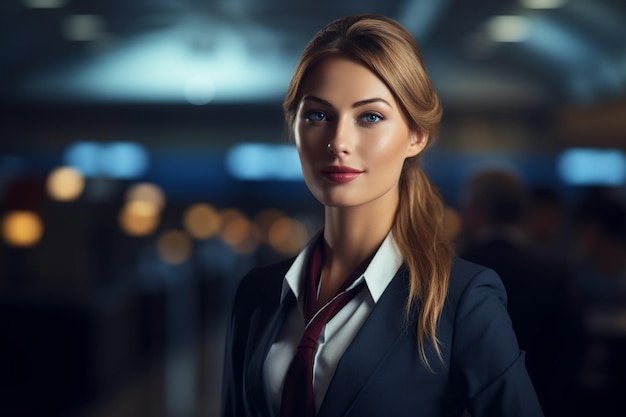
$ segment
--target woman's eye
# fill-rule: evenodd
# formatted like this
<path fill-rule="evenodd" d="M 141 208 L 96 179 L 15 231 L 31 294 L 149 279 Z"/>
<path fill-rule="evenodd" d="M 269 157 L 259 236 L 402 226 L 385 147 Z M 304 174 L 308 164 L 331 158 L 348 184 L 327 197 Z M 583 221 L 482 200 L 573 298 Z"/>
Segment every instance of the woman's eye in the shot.
<path fill-rule="evenodd" d="M 370 124 L 374 124 L 382 120 L 382 116 L 379 115 L 374 113 L 369 113 L 362 116 L 360 119 L 366 123 Z"/>
<path fill-rule="evenodd" d="M 325 113 L 317 111 L 312 111 L 314 112 L 310 112 L 305 115 L 305 120 L 312 122 L 322 122 L 327 120 L 327 117 Z"/>

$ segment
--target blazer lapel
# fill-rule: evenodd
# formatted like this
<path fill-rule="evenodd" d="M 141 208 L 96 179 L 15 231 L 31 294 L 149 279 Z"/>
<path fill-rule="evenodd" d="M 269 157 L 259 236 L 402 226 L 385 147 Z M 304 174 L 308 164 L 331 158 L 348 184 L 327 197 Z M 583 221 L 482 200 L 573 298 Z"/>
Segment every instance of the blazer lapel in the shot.
<path fill-rule="evenodd" d="M 408 284 L 405 276 L 406 267 L 402 266 L 396 274 L 340 360 L 318 413 L 318 417 L 327 417 L 344 415 L 356 399 L 362 387 L 389 350 L 407 330 L 406 324 L 402 319 L 408 294 Z"/>
<path fill-rule="evenodd" d="M 270 396 L 265 383 L 263 368 L 265 359 L 272 344 L 276 338 L 283 324 L 287 314 L 295 304 L 295 296 L 290 292 L 277 309 L 275 304 L 267 303 L 259 308 L 255 313 L 251 329 L 255 329 L 257 333 L 262 332 L 258 337 L 258 342 L 251 345 L 255 346 L 250 354 L 249 366 L 245 373 L 246 377 L 244 384 L 246 390 L 251 396 L 251 404 L 257 405 L 259 415 L 270 416 L 274 416 L 274 412 Z"/>

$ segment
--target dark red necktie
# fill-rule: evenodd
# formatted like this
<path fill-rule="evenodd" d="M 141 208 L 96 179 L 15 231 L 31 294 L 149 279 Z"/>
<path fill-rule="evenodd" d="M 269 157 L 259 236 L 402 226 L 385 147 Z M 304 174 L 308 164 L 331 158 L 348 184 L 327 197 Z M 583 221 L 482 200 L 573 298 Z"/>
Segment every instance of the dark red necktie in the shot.
<path fill-rule="evenodd" d="M 308 323 L 286 375 L 283 390 L 280 417 L 313 417 L 315 413 L 315 406 L 313 388 L 313 359 L 321 332 L 328 321 L 356 295 L 363 286 L 364 282 L 347 291 L 346 289 L 363 273 L 369 263 L 371 257 L 359 265 L 342 286 L 338 295 L 318 311 L 317 306 L 317 288 L 319 284 L 322 262 L 323 237 L 318 242 L 314 247 L 308 262 L 307 275 L 305 281 L 303 297 L 303 303 L 305 323 Z"/>

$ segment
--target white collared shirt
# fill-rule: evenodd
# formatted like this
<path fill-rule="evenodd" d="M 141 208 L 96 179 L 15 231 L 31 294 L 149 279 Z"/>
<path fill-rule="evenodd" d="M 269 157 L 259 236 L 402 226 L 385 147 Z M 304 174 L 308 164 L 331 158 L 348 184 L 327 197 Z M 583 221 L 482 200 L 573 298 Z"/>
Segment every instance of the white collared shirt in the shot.
<path fill-rule="evenodd" d="M 352 285 L 353 286 L 365 281 L 367 290 L 363 289 L 342 308 L 326 325 L 322 330 L 314 358 L 313 371 L 313 385 L 316 410 L 319 409 L 334 373 L 339 360 L 361 327 L 403 262 L 403 258 L 390 232 L 377 251 L 366 270 Z M 289 366 L 294 356 L 298 344 L 304 332 L 305 325 L 302 310 L 301 284 L 306 274 L 306 265 L 312 242 L 316 242 L 319 237 L 318 233 L 299 254 L 285 276 L 281 297 L 281 302 L 289 292 L 293 293 L 298 301 L 298 307 L 288 313 L 282 328 L 270 349 L 264 364 L 264 374 L 275 412 L 278 416 L 280 409 L 284 380 Z"/>

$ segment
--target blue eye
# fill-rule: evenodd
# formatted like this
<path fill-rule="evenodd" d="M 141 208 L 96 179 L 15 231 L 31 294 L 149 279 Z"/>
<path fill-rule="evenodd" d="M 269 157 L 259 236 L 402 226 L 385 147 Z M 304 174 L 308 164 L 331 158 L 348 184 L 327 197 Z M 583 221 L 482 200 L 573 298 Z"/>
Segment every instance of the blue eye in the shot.
<path fill-rule="evenodd" d="M 382 120 L 382 116 L 379 115 L 374 113 L 369 113 L 367 114 L 363 115 L 361 119 L 366 123 L 370 124 L 374 124 Z"/>
<path fill-rule="evenodd" d="M 305 115 L 305 120 L 313 122 L 322 122 L 327 120 L 327 117 L 325 113 L 317 111 L 313 111 L 308 113 Z"/>

